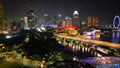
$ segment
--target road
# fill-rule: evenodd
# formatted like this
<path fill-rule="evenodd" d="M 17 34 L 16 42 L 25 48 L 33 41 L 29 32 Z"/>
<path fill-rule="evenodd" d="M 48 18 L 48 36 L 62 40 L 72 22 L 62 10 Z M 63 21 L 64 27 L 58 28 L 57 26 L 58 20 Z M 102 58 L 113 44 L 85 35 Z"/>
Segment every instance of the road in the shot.
<path fill-rule="evenodd" d="M 55 35 L 58 37 L 70 39 L 81 41 L 88 43 L 90 43 L 98 45 L 98 46 L 101 45 L 113 48 L 120 48 L 120 44 L 117 44 L 108 42 L 95 40 L 84 39 L 75 37 L 67 36 L 59 35 Z"/>

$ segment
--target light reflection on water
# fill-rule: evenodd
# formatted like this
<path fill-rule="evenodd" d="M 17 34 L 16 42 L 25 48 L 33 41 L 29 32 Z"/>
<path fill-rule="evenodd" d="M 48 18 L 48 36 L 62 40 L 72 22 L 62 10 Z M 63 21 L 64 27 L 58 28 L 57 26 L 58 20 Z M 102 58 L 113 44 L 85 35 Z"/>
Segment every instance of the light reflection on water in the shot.
<path fill-rule="evenodd" d="M 113 32 L 112 35 L 112 43 L 120 43 L 120 32 Z"/>
<path fill-rule="evenodd" d="M 104 41 L 114 43 L 120 44 L 120 32 L 114 31 L 116 32 L 108 32 L 110 31 L 106 32 L 101 35 L 99 40 L 102 41 Z"/>

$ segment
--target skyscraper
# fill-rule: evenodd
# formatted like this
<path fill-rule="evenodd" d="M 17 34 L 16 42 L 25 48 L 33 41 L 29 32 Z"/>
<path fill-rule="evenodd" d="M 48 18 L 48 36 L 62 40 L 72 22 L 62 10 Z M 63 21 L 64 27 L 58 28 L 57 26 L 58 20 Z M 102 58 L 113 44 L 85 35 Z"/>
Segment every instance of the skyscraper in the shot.
<path fill-rule="evenodd" d="M 4 13 L 3 0 L 0 0 L 0 30 L 4 30 L 4 25 L 3 21 Z"/>
<path fill-rule="evenodd" d="M 94 27 L 98 27 L 99 25 L 98 21 L 98 17 L 94 17 L 93 21 Z"/>
<path fill-rule="evenodd" d="M 98 17 L 88 17 L 88 21 L 87 26 L 90 27 L 98 27 L 99 25 L 98 21 Z"/>
<path fill-rule="evenodd" d="M 66 17 L 66 26 L 72 26 L 72 18 L 68 17 Z"/>
<path fill-rule="evenodd" d="M 74 11 L 73 16 L 73 21 L 72 25 L 77 27 L 80 28 L 80 22 L 79 15 L 78 11 Z"/>
<path fill-rule="evenodd" d="M 51 18 L 48 14 L 44 14 L 44 24 L 50 24 L 51 20 Z"/>
<path fill-rule="evenodd" d="M 4 13 L 3 4 L 3 0 L 0 0 L 0 17 L 3 17 Z"/>
<path fill-rule="evenodd" d="M 37 17 L 34 13 L 34 11 L 30 8 L 28 12 L 27 13 L 28 26 L 30 28 L 34 27 L 37 23 Z"/>
<path fill-rule="evenodd" d="M 92 26 L 93 21 L 92 17 L 88 17 L 88 21 L 87 26 L 90 27 Z"/>

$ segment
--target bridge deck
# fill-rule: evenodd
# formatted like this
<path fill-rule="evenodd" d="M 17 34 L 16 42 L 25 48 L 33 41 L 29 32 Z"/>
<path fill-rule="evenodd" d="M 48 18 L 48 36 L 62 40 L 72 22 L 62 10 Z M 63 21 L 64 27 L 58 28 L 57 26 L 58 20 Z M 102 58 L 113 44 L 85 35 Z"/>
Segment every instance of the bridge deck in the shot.
<path fill-rule="evenodd" d="M 70 39 L 81 41 L 88 43 L 92 43 L 93 44 L 106 46 L 114 48 L 120 48 L 120 44 L 112 43 L 103 41 L 93 40 L 84 39 L 75 37 L 67 36 L 59 35 L 55 35 L 58 37 Z"/>

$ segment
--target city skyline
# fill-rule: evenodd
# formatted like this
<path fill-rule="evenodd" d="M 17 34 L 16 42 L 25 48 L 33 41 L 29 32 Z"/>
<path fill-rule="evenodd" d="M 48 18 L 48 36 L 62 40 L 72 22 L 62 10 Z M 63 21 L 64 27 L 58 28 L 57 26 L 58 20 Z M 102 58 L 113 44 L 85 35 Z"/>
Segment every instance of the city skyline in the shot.
<path fill-rule="evenodd" d="M 20 0 L 18 1 L 14 0 L 8 1 L 10 0 L 4 0 L 4 4 L 5 18 L 9 18 L 15 20 L 16 20 L 21 17 L 25 16 L 30 6 L 34 11 L 34 12 L 38 17 L 38 19 L 43 17 L 45 13 L 49 14 L 51 16 L 56 16 L 60 13 L 61 13 L 63 17 L 68 16 L 72 16 L 74 11 L 76 10 L 79 12 L 80 20 L 82 21 L 86 21 L 87 23 L 87 17 L 90 16 L 98 17 L 99 19 L 100 24 L 112 24 L 112 23 L 114 16 L 119 15 L 120 15 L 119 2 L 115 1 L 109 1 L 97 0 L 99 1 L 91 0 L 92 1 L 84 0 L 57 0 L 58 1 L 54 0 Z"/>

